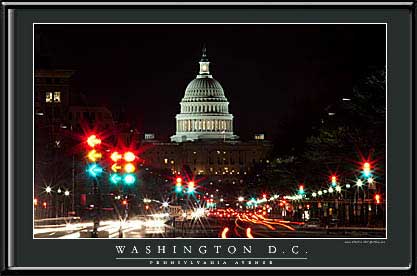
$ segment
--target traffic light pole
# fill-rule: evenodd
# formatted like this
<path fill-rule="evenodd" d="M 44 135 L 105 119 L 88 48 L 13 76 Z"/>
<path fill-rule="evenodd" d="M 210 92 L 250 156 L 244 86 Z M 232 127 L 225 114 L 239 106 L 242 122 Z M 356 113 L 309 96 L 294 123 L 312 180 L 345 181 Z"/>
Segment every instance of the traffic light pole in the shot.
<path fill-rule="evenodd" d="M 94 209 L 93 227 L 92 238 L 98 238 L 98 229 L 100 222 L 100 209 L 101 211 L 100 195 L 98 185 L 98 181 L 99 180 L 95 179 L 93 181 L 93 189 L 94 205 Z"/>

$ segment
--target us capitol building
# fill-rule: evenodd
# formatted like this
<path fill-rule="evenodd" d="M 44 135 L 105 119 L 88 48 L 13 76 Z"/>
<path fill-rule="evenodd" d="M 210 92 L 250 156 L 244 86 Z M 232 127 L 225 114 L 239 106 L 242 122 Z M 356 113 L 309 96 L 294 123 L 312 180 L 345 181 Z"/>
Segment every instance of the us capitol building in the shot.
<path fill-rule="evenodd" d="M 176 133 L 171 138 L 171 142 L 165 143 L 155 140 L 153 134 L 146 134 L 143 142 L 144 151 L 142 155 L 146 166 L 169 169 L 175 172 L 182 171 L 185 167 L 195 175 L 233 175 L 246 174 L 256 162 L 266 162 L 267 155 L 272 147 L 271 142 L 264 140 L 264 134 L 256 134 L 253 141 L 239 141 L 238 136 L 233 133 L 233 115 L 229 113 L 229 104 L 221 84 L 210 75 L 209 64 L 205 47 L 199 65 L 199 72 L 195 79 L 190 82 L 186 88 L 184 96 L 180 103 L 180 113 L 176 115 Z"/>

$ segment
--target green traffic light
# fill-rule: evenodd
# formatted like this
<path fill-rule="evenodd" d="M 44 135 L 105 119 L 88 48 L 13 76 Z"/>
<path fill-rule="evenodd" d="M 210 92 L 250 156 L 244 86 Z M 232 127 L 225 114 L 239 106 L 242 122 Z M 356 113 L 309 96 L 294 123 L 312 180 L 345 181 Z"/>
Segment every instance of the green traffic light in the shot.
<path fill-rule="evenodd" d="M 119 174 L 115 173 L 113 174 L 111 174 L 110 177 L 110 182 L 113 184 L 118 184 L 122 179 L 122 178 Z"/>
<path fill-rule="evenodd" d="M 136 178 L 134 174 L 125 174 L 123 178 L 123 180 L 124 184 L 129 185 L 133 184 L 134 182 L 135 184 Z"/>

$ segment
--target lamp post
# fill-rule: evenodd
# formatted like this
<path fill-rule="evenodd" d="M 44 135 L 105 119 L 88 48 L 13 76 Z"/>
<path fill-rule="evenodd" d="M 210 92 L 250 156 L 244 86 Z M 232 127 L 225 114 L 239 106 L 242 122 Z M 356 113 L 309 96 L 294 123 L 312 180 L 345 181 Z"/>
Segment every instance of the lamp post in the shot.
<path fill-rule="evenodd" d="M 52 192 L 52 188 L 49 186 L 48 185 L 45 189 L 46 194 L 47 192 L 47 197 L 48 205 L 51 205 L 51 199 L 50 197 Z M 46 209 L 46 217 L 49 217 L 50 214 L 49 210 L 51 209 L 47 208 Z"/>
<path fill-rule="evenodd" d="M 65 198 L 64 198 L 64 206 L 66 217 L 68 217 L 68 207 L 66 206 L 67 204 L 66 205 L 67 200 L 65 200 L 67 198 L 70 196 L 70 193 L 67 189 L 64 193 Z"/>

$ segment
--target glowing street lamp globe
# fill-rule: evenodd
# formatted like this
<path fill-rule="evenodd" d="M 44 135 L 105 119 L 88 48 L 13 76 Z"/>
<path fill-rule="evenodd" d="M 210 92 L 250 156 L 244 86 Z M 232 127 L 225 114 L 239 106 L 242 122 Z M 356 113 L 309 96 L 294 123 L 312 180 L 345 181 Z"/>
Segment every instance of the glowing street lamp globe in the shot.
<path fill-rule="evenodd" d="M 46 193 L 48 193 L 48 194 L 52 192 L 52 188 L 49 186 L 48 185 L 45 189 Z"/>

